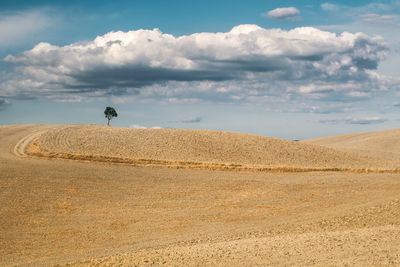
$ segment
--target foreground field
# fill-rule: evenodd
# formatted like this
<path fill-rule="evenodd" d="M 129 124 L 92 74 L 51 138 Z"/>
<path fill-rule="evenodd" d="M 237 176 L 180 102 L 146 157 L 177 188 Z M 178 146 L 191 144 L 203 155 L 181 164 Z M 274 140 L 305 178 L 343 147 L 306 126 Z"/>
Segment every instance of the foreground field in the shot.
<path fill-rule="evenodd" d="M 214 266 L 321 265 L 356 265 L 361 266 L 400 265 L 400 187 L 399 174 L 381 173 L 360 174 L 349 172 L 327 172 L 285 173 L 194 170 L 190 169 L 171 169 L 159 167 L 137 167 L 129 165 L 27 157 L 14 150 L 15 145 L 26 136 L 53 128 L 49 126 L 2 126 L 0 133 L 0 266 L 43 266 L 62 265 L 85 266 L 111 266 L 115 265 L 132 266 L 155 265 L 178 266 Z"/>

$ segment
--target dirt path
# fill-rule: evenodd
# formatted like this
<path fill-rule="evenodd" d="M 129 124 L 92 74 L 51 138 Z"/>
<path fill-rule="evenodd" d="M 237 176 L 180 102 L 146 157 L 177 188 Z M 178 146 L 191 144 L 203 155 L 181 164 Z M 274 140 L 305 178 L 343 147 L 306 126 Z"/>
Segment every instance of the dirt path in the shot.
<path fill-rule="evenodd" d="M 400 263 L 400 178 L 398 174 L 357 174 L 328 172 L 302 173 L 266 173 L 170 169 L 150 167 L 146 168 L 132 166 L 21 157 L 23 147 L 33 135 L 52 126 L 2 126 L 0 130 L 0 266 L 46 266 L 72 264 L 77 266 L 146 265 L 187 266 L 247 266 L 290 265 L 311 266 L 354 265 L 363 266 L 392 265 L 397 267 Z"/>

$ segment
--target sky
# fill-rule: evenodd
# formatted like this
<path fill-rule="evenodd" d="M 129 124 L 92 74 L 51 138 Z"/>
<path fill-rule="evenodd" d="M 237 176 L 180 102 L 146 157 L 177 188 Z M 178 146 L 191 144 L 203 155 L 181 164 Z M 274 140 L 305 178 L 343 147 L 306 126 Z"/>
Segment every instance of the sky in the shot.
<path fill-rule="evenodd" d="M 256 0 L 237 1 L 219 0 L 187 1 L 183 0 L 79 1 L 15 1 L 1 0 L 0 5 L 0 124 L 39 123 L 70 124 L 107 124 L 103 112 L 106 106 L 113 106 L 120 115 L 112 120 L 112 126 L 140 128 L 187 128 L 221 130 L 252 133 L 289 139 L 302 139 L 339 134 L 395 128 L 400 126 L 400 34 L 400 1 L 278 1 Z"/>

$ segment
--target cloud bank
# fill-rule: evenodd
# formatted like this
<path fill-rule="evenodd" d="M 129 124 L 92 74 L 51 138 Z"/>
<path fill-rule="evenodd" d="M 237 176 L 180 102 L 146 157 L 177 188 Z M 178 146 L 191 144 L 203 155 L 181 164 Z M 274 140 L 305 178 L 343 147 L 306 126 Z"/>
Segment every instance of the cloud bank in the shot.
<path fill-rule="evenodd" d="M 297 18 L 299 16 L 300 12 L 296 7 L 284 7 L 280 8 L 277 8 L 270 11 L 266 14 L 268 18 L 270 18 L 280 20 L 289 20 Z"/>
<path fill-rule="evenodd" d="M 347 33 L 338 34 L 309 27 L 296 28 L 288 31 L 277 29 L 267 29 L 254 25 L 238 25 L 228 32 L 210 33 L 196 33 L 191 35 L 177 36 L 161 32 L 160 29 L 110 32 L 91 41 L 76 43 L 60 47 L 47 43 L 40 43 L 30 50 L 17 55 L 9 55 L 4 60 L 15 67 L 13 71 L 0 77 L 0 97 L 46 97 L 52 99 L 79 99 L 83 97 L 123 97 L 129 95 L 137 98 L 152 99 L 174 102 L 194 103 L 199 101 L 226 102 L 246 101 L 251 102 L 286 102 L 297 97 L 321 101 L 344 101 L 369 98 L 374 92 L 390 90 L 391 82 L 374 71 L 387 54 L 387 46 L 382 38 L 361 33 Z"/>

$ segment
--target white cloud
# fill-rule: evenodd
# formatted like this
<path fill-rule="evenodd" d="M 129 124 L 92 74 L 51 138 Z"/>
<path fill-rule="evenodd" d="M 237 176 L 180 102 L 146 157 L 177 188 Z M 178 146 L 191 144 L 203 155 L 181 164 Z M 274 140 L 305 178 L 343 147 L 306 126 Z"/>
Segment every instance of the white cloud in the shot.
<path fill-rule="evenodd" d="M 384 37 L 389 49 L 389 53 L 386 60 L 380 64 L 378 71 L 381 73 L 395 77 L 399 77 L 400 73 L 400 69 L 396 67 L 400 64 L 400 56 L 399 52 L 400 42 L 400 36 L 398 33 L 400 25 L 400 18 L 399 14 L 400 10 L 400 6 L 398 1 L 388 1 L 384 3 L 369 3 L 364 5 L 354 6 L 346 6 L 342 5 L 336 12 L 332 13 L 339 21 L 343 21 L 343 24 L 331 25 L 319 25 L 318 27 L 326 30 L 340 32 L 345 30 L 348 31 L 362 31 L 370 35 L 377 34 Z"/>
<path fill-rule="evenodd" d="M 288 20 L 296 18 L 300 15 L 300 11 L 295 7 L 283 7 L 281 8 L 277 8 L 267 12 L 266 16 L 273 19 L 284 20 Z"/>
<path fill-rule="evenodd" d="M 44 31 L 50 27 L 55 23 L 55 19 L 49 15 L 49 11 L 45 9 L 39 10 L 28 10 L 28 11 L 0 13 L 0 47 L 15 46 L 17 43 L 33 37 L 37 34 Z"/>
<path fill-rule="evenodd" d="M 351 118 L 346 120 L 346 123 L 351 124 L 358 124 L 362 125 L 371 124 L 376 124 L 383 123 L 387 121 L 388 120 L 380 117 L 365 117 L 363 118 Z"/>
<path fill-rule="evenodd" d="M 386 122 L 388 120 L 383 118 L 375 116 L 371 116 L 373 117 L 360 117 L 356 118 L 352 117 L 348 117 L 344 119 L 332 119 L 320 120 L 321 123 L 338 124 L 340 123 L 361 125 L 378 124 Z"/>
<path fill-rule="evenodd" d="M 320 5 L 322 6 L 320 6 L 322 10 L 327 11 L 336 11 L 340 9 L 341 8 L 337 5 L 327 2 L 322 4 Z"/>
<path fill-rule="evenodd" d="M 148 127 L 136 124 L 132 124 L 134 125 L 130 125 L 129 128 L 140 129 L 162 129 L 162 127 L 158 126 Z"/>
<path fill-rule="evenodd" d="M 395 15 L 389 15 L 372 13 L 368 13 L 366 14 L 361 14 L 360 17 L 363 21 L 371 23 L 376 23 L 376 22 L 380 23 L 385 22 L 393 22 L 397 20 L 399 18 Z"/>
<path fill-rule="evenodd" d="M 91 41 L 76 43 L 60 47 L 46 43 L 40 43 L 30 50 L 18 55 L 9 55 L 4 59 L 15 66 L 14 72 L 6 75 L 0 83 L 1 87 L 0 96 L 22 96 L 73 99 L 84 97 L 95 97 L 112 96 L 119 100 L 122 96 L 128 96 L 133 99 L 153 99 L 172 103 L 223 102 L 289 103 L 300 97 L 315 100 L 341 101 L 371 97 L 375 92 L 390 90 L 391 79 L 377 74 L 375 70 L 388 51 L 382 38 L 361 33 L 347 33 L 338 34 L 309 27 L 296 28 L 288 31 L 277 29 L 265 29 L 255 25 L 238 25 L 228 32 L 218 33 L 196 33 L 191 35 L 175 36 L 162 32 L 158 29 L 123 32 L 110 32 Z"/>

